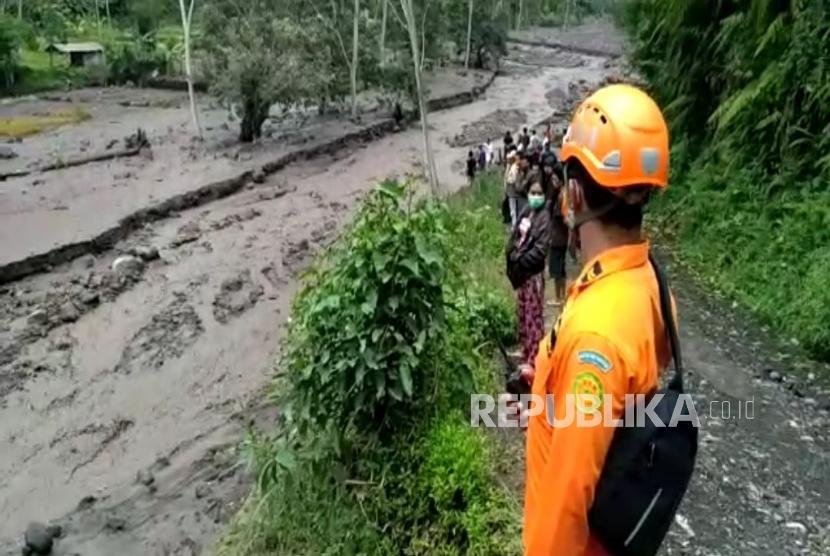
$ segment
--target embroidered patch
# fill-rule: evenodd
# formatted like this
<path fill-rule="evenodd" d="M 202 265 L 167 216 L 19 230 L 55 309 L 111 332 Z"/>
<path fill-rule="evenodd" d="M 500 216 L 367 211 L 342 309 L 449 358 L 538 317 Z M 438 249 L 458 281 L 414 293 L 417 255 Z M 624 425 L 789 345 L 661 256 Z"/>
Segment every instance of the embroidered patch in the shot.
<path fill-rule="evenodd" d="M 580 363 L 592 365 L 596 367 L 604 373 L 608 373 L 612 368 L 612 363 L 603 355 L 595 351 L 588 350 L 578 352 L 578 359 Z"/>
<path fill-rule="evenodd" d="M 598 376 L 592 372 L 584 372 L 575 377 L 572 387 L 572 392 L 574 395 L 575 406 L 576 410 L 584 414 L 594 414 L 602 408 L 604 396 L 604 386 Z"/>

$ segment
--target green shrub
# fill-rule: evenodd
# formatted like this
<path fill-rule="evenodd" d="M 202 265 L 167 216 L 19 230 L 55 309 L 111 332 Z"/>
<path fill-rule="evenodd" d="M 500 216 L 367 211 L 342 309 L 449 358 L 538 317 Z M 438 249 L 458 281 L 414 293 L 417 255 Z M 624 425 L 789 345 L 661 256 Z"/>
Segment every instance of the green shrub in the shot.
<path fill-rule="evenodd" d="M 0 80 L 0 84 L 4 88 L 9 88 L 13 86 L 18 68 L 19 56 L 19 49 L 21 44 L 21 40 L 16 23 L 16 21 L 5 15 L 0 15 Z"/>
<path fill-rule="evenodd" d="M 113 43 L 107 50 L 107 59 L 110 82 L 117 84 L 123 84 L 129 82 L 136 84 L 142 84 L 155 72 L 163 73 L 166 68 L 166 59 L 164 53 L 158 49 L 152 41 L 140 40 L 129 43 Z"/>
<path fill-rule="evenodd" d="M 423 462 L 419 469 L 419 481 L 434 514 L 434 533 L 440 533 L 443 537 L 434 544 L 452 547 L 455 554 L 499 554 L 520 553 L 520 534 L 515 502 L 494 486 L 494 459 L 497 455 L 492 448 L 492 441 L 482 429 L 471 428 L 461 413 L 453 413 L 436 423 L 425 437 Z"/>
<path fill-rule="evenodd" d="M 514 332 L 512 297 L 489 285 L 490 275 L 480 281 L 469 263 L 502 257 L 504 231 L 499 219 L 482 220 L 489 211 L 490 186 L 446 204 L 429 201 L 413 205 L 405 187 L 386 182 L 368 196 L 349 231 L 321 257 L 295 302 L 278 377 L 274 383 L 275 395 L 287 415 L 287 425 L 273 434 L 249 433 L 245 452 L 258 477 L 257 488 L 216 548 L 221 556 L 259 556 L 265 554 L 310 554 L 500 555 L 521 553 L 518 502 L 497 480 L 498 448 L 484 430 L 471 428 L 466 417 L 472 392 L 494 392 L 497 387 L 491 361 L 494 336 L 508 341 Z M 486 240 L 475 246 L 468 237 L 475 226 Z M 466 243 L 470 252 L 458 251 Z"/>
<path fill-rule="evenodd" d="M 309 277 L 308 285 L 296 300 L 285 353 L 281 365 L 287 374 L 289 385 L 283 398 L 288 416 L 301 435 L 329 432 L 339 441 L 351 426 L 363 433 L 374 430 L 382 433 L 401 426 L 417 415 L 420 406 L 428 403 L 437 381 L 437 369 L 427 363 L 433 345 L 441 332 L 444 318 L 443 284 L 447 275 L 446 236 L 438 207 L 429 202 L 409 210 L 405 188 L 386 182 L 373 193 L 363 206 L 346 238 L 329 251 L 322 263 Z"/>

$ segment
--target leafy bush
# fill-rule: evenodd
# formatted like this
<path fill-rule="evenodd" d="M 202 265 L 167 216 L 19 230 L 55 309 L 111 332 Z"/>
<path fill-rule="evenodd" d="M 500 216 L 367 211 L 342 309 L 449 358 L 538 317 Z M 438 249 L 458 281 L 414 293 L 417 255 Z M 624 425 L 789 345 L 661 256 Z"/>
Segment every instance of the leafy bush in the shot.
<path fill-rule="evenodd" d="M 385 183 L 366 201 L 345 241 L 330 251 L 328 260 L 310 276 L 309 285 L 297 298 L 293 311 L 296 318 L 290 325 L 288 347 L 281 365 L 288 374 L 289 387 L 285 396 L 287 414 L 301 434 L 319 435 L 322 430 L 339 436 L 353 426 L 362 431 L 392 429 L 417 413 L 417 406 L 428 401 L 435 384 L 437 370 L 425 363 L 444 323 L 443 283 L 447 274 L 445 234 L 437 207 L 428 202 L 413 210 L 407 208 L 404 189 L 393 183 Z"/>
<path fill-rule="evenodd" d="M 6 16 L 0 15 L 0 75 L 1 83 L 4 88 L 9 88 L 14 86 L 19 57 L 20 38 L 14 21 L 10 18 Z"/>
<path fill-rule="evenodd" d="M 424 458 L 419 470 L 419 479 L 435 515 L 439 532 L 447 536 L 435 544 L 454 547 L 456 553 L 479 554 L 505 554 L 521 552 L 519 527 L 515 505 L 502 493 L 493 487 L 493 458 L 497 457 L 492 448 L 492 440 L 480 429 L 472 429 L 462 416 L 453 414 L 439 421 L 426 437 L 424 445 Z"/>
<path fill-rule="evenodd" d="M 295 301 L 280 368 L 285 376 L 275 381 L 274 389 L 286 388 L 277 398 L 289 414 L 288 424 L 271 436 L 250 432 L 246 450 L 258 476 L 257 488 L 217 548 L 221 556 L 273 554 L 467 554 L 496 555 L 521 553 L 518 502 L 496 480 L 498 453 L 484 430 L 470 428 L 465 417 L 472 392 L 494 392 L 498 375 L 491 364 L 493 334 L 508 338 L 514 331 L 512 298 L 491 285 L 490 275 L 478 277 L 468 263 L 502 257 L 504 234 L 500 219 L 485 220 L 482 205 L 498 194 L 483 188 L 448 205 L 429 201 L 413 204 L 404 187 L 387 182 L 367 198 L 352 227 L 307 276 L 308 284 Z M 480 230 L 482 252 L 460 250 L 476 227 Z"/>
<path fill-rule="evenodd" d="M 108 47 L 107 58 L 110 82 L 117 84 L 123 84 L 129 82 L 136 84 L 142 84 L 155 72 L 164 72 L 166 65 L 166 59 L 163 52 L 156 48 L 156 44 L 148 40 L 141 40 L 129 43 L 118 43 Z"/>
<path fill-rule="evenodd" d="M 331 77 L 330 51 L 319 47 L 317 38 L 322 31 L 314 21 L 299 21 L 292 18 L 291 7 L 264 0 L 210 0 L 205 9 L 203 20 L 204 37 L 202 43 L 209 55 L 207 71 L 212 90 L 227 104 L 240 106 L 242 110 L 240 141 L 249 142 L 260 137 L 262 125 L 268 116 L 271 106 L 277 103 L 291 105 L 319 98 L 320 90 L 328 90 Z"/>

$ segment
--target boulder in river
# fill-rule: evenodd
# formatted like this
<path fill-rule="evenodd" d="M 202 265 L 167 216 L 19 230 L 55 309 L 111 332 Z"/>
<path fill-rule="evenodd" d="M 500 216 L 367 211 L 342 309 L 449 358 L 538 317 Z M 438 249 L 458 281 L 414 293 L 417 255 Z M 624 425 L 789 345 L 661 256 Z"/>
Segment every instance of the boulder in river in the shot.
<path fill-rule="evenodd" d="M 143 271 L 144 267 L 144 262 L 138 257 L 131 255 L 125 255 L 117 258 L 112 265 L 112 269 L 119 278 L 138 279 Z"/>
<path fill-rule="evenodd" d="M 151 246 L 140 246 L 133 249 L 133 254 L 138 257 L 145 261 L 150 261 L 155 260 L 159 258 L 159 251 L 157 247 Z"/>
<path fill-rule="evenodd" d="M 80 313 L 77 308 L 72 301 L 68 301 L 61 305 L 60 312 L 60 317 L 63 322 L 68 323 L 77 321 L 80 316 Z"/>
<path fill-rule="evenodd" d="M 49 529 L 42 523 L 33 522 L 28 525 L 24 534 L 24 541 L 31 554 L 40 555 L 47 555 L 51 553 L 53 545 L 53 537 Z"/>

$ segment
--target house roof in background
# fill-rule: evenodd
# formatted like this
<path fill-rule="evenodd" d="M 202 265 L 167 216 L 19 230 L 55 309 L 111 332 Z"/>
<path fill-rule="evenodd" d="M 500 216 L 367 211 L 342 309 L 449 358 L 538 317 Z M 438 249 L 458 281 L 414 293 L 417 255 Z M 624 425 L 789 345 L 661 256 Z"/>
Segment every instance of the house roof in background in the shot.
<path fill-rule="evenodd" d="M 70 43 L 52 43 L 47 49 L 47 51 L 57 51 L 63 53 L 86 53 L 103 52 L 104 50 L 103 46 L 96 42 L 72 42 Z"/>

